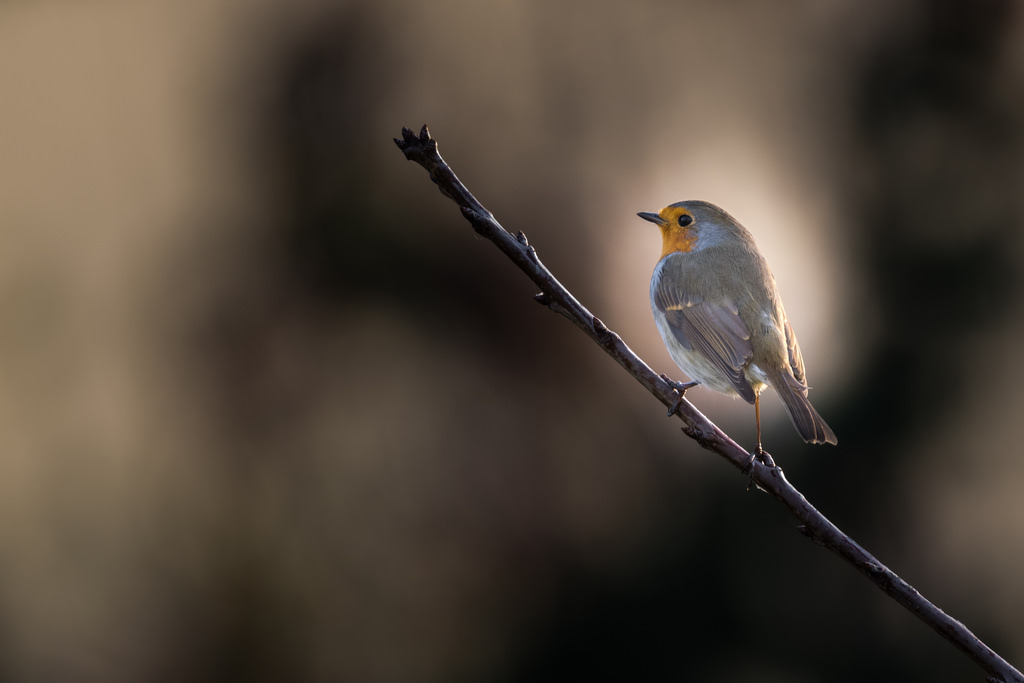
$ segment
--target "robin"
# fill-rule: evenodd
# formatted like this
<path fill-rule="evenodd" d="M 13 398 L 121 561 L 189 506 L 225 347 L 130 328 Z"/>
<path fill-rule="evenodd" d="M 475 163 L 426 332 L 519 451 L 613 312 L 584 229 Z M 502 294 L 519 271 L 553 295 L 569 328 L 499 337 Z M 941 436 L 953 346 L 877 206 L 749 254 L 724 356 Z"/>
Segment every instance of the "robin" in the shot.
<path fill-rule="evenodd" d="M 724 394 L 737 396 L 754 405 L 757 430 L 757 454 L 765 454 L 761 446 L 759 396 L 766 387 L 772 386 L 780 396 L 797 431 L 807 443 L 837 443 L 834 432 L 809 402 L 804 364 L 795 334 L 787 319 L 775 281 L 750 232 L 720 207 L 703 201 L 683 201 L 669 205 L 657 213 L 641 212 L 636 215 L 660 226 L 663 242 L 661 257 L 654 270 L 650 288 L 652 309 L 659 332 L 673 360 L 694 382 L 675 384 L 681 395 L 688 388 L 701 384 Z"/>

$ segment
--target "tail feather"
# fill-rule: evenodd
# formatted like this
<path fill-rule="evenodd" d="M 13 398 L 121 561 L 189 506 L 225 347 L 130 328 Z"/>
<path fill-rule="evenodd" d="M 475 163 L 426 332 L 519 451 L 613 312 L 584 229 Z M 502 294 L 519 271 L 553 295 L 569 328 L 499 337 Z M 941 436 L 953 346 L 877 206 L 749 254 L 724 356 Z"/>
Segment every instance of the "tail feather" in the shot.
<path fill-rule="evenodd" d="M 792 422 L 797 431 L 806 442 L 814 444 L 837 444 L 837 439 L 835 433 L 811 404 L 806 395 L 808 388 L 788 373 L 783 373 L 783 377 L 772 385 L 780 396 Z"/>

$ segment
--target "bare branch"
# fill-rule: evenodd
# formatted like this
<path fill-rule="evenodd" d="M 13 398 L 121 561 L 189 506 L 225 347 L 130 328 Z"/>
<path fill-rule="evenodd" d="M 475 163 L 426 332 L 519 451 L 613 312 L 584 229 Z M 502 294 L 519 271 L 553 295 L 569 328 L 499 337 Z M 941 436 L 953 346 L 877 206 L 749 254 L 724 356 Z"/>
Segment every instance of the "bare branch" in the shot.
<path fill-rule="evenodd" d="M 458 179 L 437 151 L 437 144 L 424 125 L 419 135 L 408 129 L 403 129 L 402 138 L 394 140 L 406 157 L 424 167 L 443 194 L 456 202 L 476 232 L 490 240 L 542 290 L 536 297 L 538 302 L 570 320 L 665 405 L 671 408 L 685 424 L 683 431 L 706 449 L 724 458 L 787 508 L 798 521 L 798 530 L 842 557 L 889 595 L 966 654 L 988 674 L 990 681 L 1024 683 L 1024 676 L 974 635 L 960 622 L 947 615 L 828 520 L 786 479 L 780 467 L 762 464 L 703 415 L 664 378 L 656 373 L 613 332 L 580 303 L 545 267 L 523 233 L 513 236 L 503 228 Z"/>

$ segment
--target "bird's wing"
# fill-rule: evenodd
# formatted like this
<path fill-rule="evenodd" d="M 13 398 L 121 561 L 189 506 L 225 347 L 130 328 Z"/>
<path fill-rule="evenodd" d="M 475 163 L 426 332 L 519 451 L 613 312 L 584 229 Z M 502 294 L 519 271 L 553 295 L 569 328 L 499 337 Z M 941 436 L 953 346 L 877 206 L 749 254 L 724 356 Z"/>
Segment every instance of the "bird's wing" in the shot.
<path fill-rule="evenodd" d="M 671 287 L 664 287 L 656 298 L 656 306 L 663 312 L 676 339 L 687 348 L 698 350 L 728 381 L 741 397 L 749 403 L 754 403 L 755 392 L 744 374 L 744 368 L 750 360 L 753 354 L 749 331 L 741 319 L 735 306 L 710 303 L 682 295 Z"/>
<path fill-rule="evenodd" d="M 784 325 L 785 331 L 789 362 L 793 376 L 799 384 L 804 385 L 803 391 L 805 396 L 807 390 L 804 364 L 801 352 L 794 332 L 787 318 Z"/>

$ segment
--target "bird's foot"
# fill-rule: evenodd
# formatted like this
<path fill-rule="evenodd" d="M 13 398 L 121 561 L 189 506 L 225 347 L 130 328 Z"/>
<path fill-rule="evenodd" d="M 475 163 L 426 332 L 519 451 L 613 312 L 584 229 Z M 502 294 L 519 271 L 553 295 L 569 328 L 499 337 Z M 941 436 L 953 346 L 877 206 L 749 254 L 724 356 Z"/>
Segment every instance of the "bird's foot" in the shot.
<path fill-rule="evenodd" d="M 759 462 L 767 467 L 772 468 L 776 467 L 776 465 L 769 453 L 759 446 L 755 451 L 751 457 L 754 458 Z"/>
<path fill-rule="evenodd" d="M 677 411 L 686 391 L 700 384 L 696 381 L 684 382 L 674 381 L 664 374 L 659 377 L 672 387 L 673 391 L 678 395 L 675 401 L 669 409 L 667 413 L 667 417 L 672 417 Z"/>
<path fill-rule="evenodd" d="M 749 476 L 748 492 L 751 488 L 755 488 L 764 491 L 754 480 L 752 474 L 753 467 L 755 460 L 766 467 L 775 468 L 776 465 L 771 455 L 760 446 L 751 453 L 750 459 L 741 473 Z"/>

